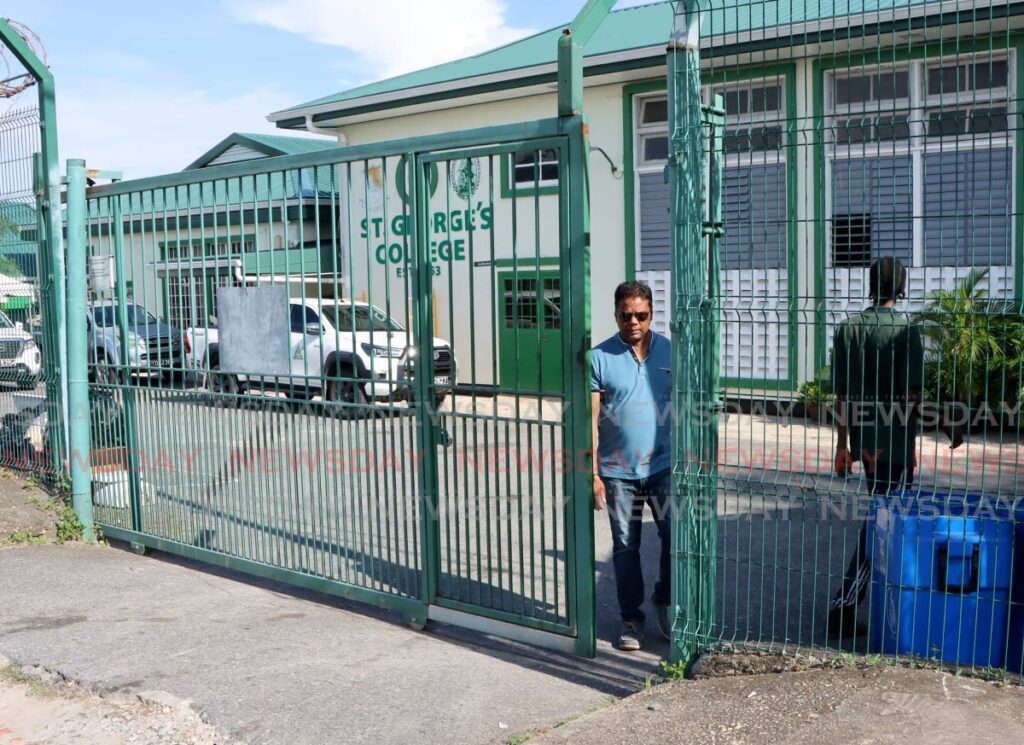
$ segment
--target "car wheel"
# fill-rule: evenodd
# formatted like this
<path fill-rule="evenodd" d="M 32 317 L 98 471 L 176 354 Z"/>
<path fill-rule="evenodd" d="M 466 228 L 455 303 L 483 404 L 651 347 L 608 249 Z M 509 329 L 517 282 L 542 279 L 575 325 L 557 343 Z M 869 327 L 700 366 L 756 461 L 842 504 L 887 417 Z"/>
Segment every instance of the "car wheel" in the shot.
<path fill-rule="evenodd" d="M 330 415 L 339 418 L 355 419 L 366 415 L 367 411 L 366 404 L 367 400 L 362 385 L 352 380 L 333 380 L 328 380 L 325 402 Z M 339 373 L 340 377 L 350 378 L 355 376 L 352 369 L 343 369 Z"/>
<path fill-rule="evenodd" d="M 207 391 L 213 396 L 216 403 L 221 406 L 234 408 L 238 406 L 240 402 L 241 387 L 238 379 L 235 375 L 221 372 L 219 361 L 211 366 L 206 382 Z"/>

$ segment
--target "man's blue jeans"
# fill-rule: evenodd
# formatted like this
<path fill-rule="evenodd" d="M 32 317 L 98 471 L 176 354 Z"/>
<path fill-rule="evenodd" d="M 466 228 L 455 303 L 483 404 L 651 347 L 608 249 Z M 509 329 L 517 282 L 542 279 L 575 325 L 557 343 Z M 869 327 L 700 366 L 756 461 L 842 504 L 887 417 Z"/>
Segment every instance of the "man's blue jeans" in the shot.
<path fill-rule="evenodd" d="M 654 590 L 654 603 L 660 605 L 669 605 L 671 597 L 671 573 L 670 562 L 671 540 L 671 468 L 648 477 L 636 480 L 602 477 L 606 488 L 607 506 L 613 541 L 613 560 L 619 605 L 623 621 L 642 621 L 646 618 L 641 608 L 644 598 L 644 582 L 640 557 L 643 511 L 644 502 L 651 506 L 661 544 L 660 557 L 660 576 Z"/>

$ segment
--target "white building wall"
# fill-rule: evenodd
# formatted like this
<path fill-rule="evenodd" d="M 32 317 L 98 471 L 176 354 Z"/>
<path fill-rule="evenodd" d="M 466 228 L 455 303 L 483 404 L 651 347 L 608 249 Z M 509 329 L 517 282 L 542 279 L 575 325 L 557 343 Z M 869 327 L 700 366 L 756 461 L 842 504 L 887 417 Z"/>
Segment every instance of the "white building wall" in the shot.
<path fill-rule="evenodd" d="M 610 164 L 598 153 L 593 153 L 590 161 L 591 197 L 591 286 L 592 336 L 595 343 L 615 333 L 612 299 L 615 287 L 626 275 L 624 244 L 624 191 L 622 178 L 612 174 Z M 420 113 L 345 126 L 343 132 L 349 144 L 356 145 L 552 117 L 556 115 L 557 99 L 553 93 L 445 110 Z M 622 84 L 586 87 L 584 104 L 591 128 L 591 145 L 603 148 L 621 170 L 623 159 L 622 104 Z M 533 197 L 520 197 L 517 212 L 521 231 L 532 223 Z M 477 313 L 490 312 L 490 295 L 484 281 L 475 285 L 485 291 L 477 296 L 474 306 Z M 541 201 L 552 218 L 543 231 L 553 236 L 556 196 L 541 196 Z M 496 195 L 496 222 L 510 219 L 508 200 Z M 439 332 L 446 326 L 444 314 L 446 299 L 439 296 Z M 469 334 L 468 320 L 463 319 L 457 333 Z M 541 255 L 557 256 L 553 246 L 545 245 Z M 359 295 L 359 284 L 357 280 L 353 291 Z M 484 341 L 478 333 L 477 342 Z"/>
<path fill-rule="evenodd" d="M 244 236 L 256 235 L 256 247 L 260 252 L 285 246 L 286 234 L 293 239 L 300 234 L 311 240 L 316 234 L 317 224 L 310 219 L 300 225 L 296 222 L 238 226 L 198 227 L 139 232 L 127 231 L 123 237 L 124 279 L 131 283 L 130 293 L 134 300 L 162 320 L 169 320 L 165 294 L 165 278 L 175 273 L 175 268 L 180 265 L 180 274 L 188 275 L 190 271 L 205 282 L 227 272 L 226 268 L 217 265 L 228 257 L 202 256 L 166 260 L 162 258 L 161 242 L 208 242 L 212 241 L 237 242 Z M 114 255 L 114 243 L 108 235 L 87 239 L 90 255 Z M 316 285 L 314 281 L 302 282 L 296 269 L 289 291 L 292 296 L 316 295 Z M 205 308 L 203 296 L 196 296 L 197 317 L 203 317 Z M 269 271 L 258 281 L 270 282 Z M 105 219 L 101 224 L 105 231 L 111 225 Z M 113 290 L 102 299 L 113 299 Z M 163 218 L 163 213 L 156 213 L 157 220 Z M 150 220 L 155 215 L 147 214 L 145 219 Z M 283 274 L 282 267 L 278 266 L 278 273 Z"/>
<path fill-rule="evenodd" d="M 816 315 L 824 310 L 826 351 L 836 322 L 864 306 L 862 272 L 819 267 L 815 239 L 819 185 L 827 190 L 829 178 L 816 182 L 813 107 L 814 74 L 812 61 L 796 61 L 796 201 L 791 207 L 797 239 L 788 276 L 771 276 L 764 297 L 775 295 L 779 319 L 772 319 L 775 337 L 752 338 L 755 323 L 738 315 L 736 328 L 723 328 L 723 376 L 735 377 L 734 371 L 762 372 L 764 378 L 787 378 L 788 367 L 785 359 L 787 338 L 794 338 L 796 350 L 795 384 L 815 376 Z M 462 261 L 439 262 L 432 313 L 436 335 L 454 341 L 465 381 L 494 383 L 495 343 L 500 322 L 501 287 L 496 298 L 491 285 L 504 271 L 511 271 L 513 199 L 501 196 L 499 160 L 495 157 L 493 174 L 485 161 L 481 168 L 481 186 L 473 198 L 489 208 L 494 231 L 476 231 L 472 261 L 467 247 Z M 378 173 L 372 177 L 360 163 L 351 169 L 352 194 L 340 201 L 353 212 L 349 226 L 340 228 L 339 244 L 351 247 L 352 296 L 373 301 L 407 324 L 411 319 L 411 281 L 397 272 L 398 265 L 377 262 L 377 246 L 403 242 L 403 237 L 386 230 L 382 236 L 364 234 L 359 221 L 368 212 L 391 220 L 405 209 L 394 179 L 399 159 L 393 158 L 381 167 L 380 161 L 364 164 Z M 612 302 L 614 288 L 625 276 L 625 190 L 621 170 L 616 174 L 602 155 L 595 152 L 590 159 L 591 197 L 591 319 L 594 344 L 615 333 Z M 349 144 L 358 145 L 552 117 L 556 114 L 556 93 L 390 117 L 345 126 L 341 132 Z M 557 197 L 540 195 L 542 240 L 535 244 L 534 196 L 520 196 L 514 205 L 521 276 L 535 272 L 537 255 L 543 260 L 541 270 L 557 270 Z M 585 100 L 592 145 L 603 149 L 620 170 L 624 160 L 623 83 L 586 87 Z M 137 297 L 144 281 L 147 302 L 156 313 L 164 313 L 162 285 L 152 263 L 159 255 L 153 236 L 136 236 L 126 242 L 134 269 Z M 670 282 L 669 272 L 637 272 L 636 277 L 655 286 L 656 329 L 668 331 Z M 952 286 L 959 275 L 954 270 L 911 270 L 912 296 L 924 297 L 927 290 Z M 992 267 L 992 296 L 1007 297 L 1013 293 L 1013 267 Z M 786 327 L 787 287 L 796 287 L 796 329 Z M 269 228 L 280 234 L 277 224 L 260 230 L 261 248 L 279 247 Z M 723 293 L 737 283 L 760 280 L 754 276 L 723 278 Z M 443 210 L 447 189 L 438 189 L 431 210 Z M 494 204 L 485 199 L 489 178 L 495 181 Z M 817 298 L 816 273 L 823 272 L 823 298 Z M 453 237 L 468 242 L 469 231 L 461 229 Z"/>

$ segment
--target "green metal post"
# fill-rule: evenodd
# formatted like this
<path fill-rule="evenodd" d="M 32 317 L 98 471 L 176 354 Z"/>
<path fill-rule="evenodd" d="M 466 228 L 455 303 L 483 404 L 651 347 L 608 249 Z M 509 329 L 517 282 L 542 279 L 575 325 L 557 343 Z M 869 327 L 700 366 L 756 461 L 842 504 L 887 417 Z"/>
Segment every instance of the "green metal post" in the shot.
<path fill-rule="evenodd" d="M 118 331 L 119 351 L 115 366 L 116 376 L 122 395 L 125 419 L 125 434 L 128 448 L 130 513 L 132 530 L 138 532 L 142 531 L 141 506 L 141 490 L 139 476 L 139 440 L 138 436 L 135 394 L 132 384 L 129 357 L 131 349 L 127 311 L 128 295 L 125 275 L 124 224 L 121 205 L 123 196 L 117 195 L 110 198 L 115 266 L 115 306 Z"/>
<path fill-rule="evenodd" d="M 412 185 L 413 197 L 410 201 L 410 220 L 414 227 L 412 251 L 412 311 L 417 353 L 414 383 L 415 389 L 417 422 L 419 426 L 421 455 L 419 468 L 422 569 L 420 599 L 424 605 L 431 604 L 438 595 L 440 580 L 440 548 L 438 459 L 437 450 L 440 433 L 437 414 L 433 399 L 431 385 L 433 378 L 433 343 L 429 214 L 429 191 L 423 165 L 415 154 L 410 153 L 403 164 L 407 168 L 406 183 Z M 409 621 L 415 626 L 426 620 L 409 617 Z"/>
<path fill-rule="evenodd" d="M 54 78 L 48 69 L 6 20 L 0 17 L 0 39 L 37 81 L 40 113 L 41 163 L 44 182 L 37 184 L 38 202 L 47 222 L 45 234 L 48 263 L 52 278 L 52 290 L 43 308 L 47 326 L 55 332 L 53 338 L 58 354 L 56 369 L 57 392 L 51 394 L 48 387 L 48 395 L 55 404 L 50 410 L 51 419 L 50 426 L 55 433 L 55 440 L 61 445 L 60 452 L 54 454 L 55 467 L 64 461 L 68 450 L 64 424 L 68 419 L 67 343 L 65 293 L 65 265 L 60 203 L 60 177 L 58 157 Z"/>
<path fill-rule="evenodd" d="M 673 442 L 674 525 L 673 534 L 673 603 L 678 619 L 673 631 L 672 660 L 690 662 L 710 637 L 714 619 L 714 553 L 715 511 L 712 469 L 701 420 L 712 413 L 705 347 L 709 342 L 705 335 L 708 298 L 708 268 L 704 239 L 704 154 L 699 47 L 702 0 L 687 0 L 677 5 L 673 35 L 667 53 L 670 142 L 669 173 L 672 240 L 673 348 L 674 411 Z"/>
<path fill-rule="evenodd" d="M 65 453 L 63 429 L 67 420 L 62 416 L 63 410 L 59 386 L 53 383 L 60 380 L 59 369 L 59 355 L 61 336 L 51 321 L 53 292 L 49 291 L 40 295 L 45 322 L 42 330 L 43 340 L 44 372 L 48 418 L 55 424 L 48 427 L 50 452 L 54 454 L 52 466 L 55 472 L 60 466 L 61 454 Z M 46 174 L 41 153 L 33 153 L 33 191 L 35 195 L 37 208 L 36 212 L 39 247 L 37 273 L 45 281 L 54 282 L 56 278 L 52 265 L 52 259 L 46 247 L 51 245 L 50 237 L 51 231 Z"/>
<path fill-rule="evenodd" d="M 94 541 L 90 475 L 91 442 L 87 358 L 87 326 L 86 322 L 87 302 L 86 177 L 84 160 L 72 159 L 67 162 L 68 185 L 67 189 L 68 295 L 68 349 L 69 407 L 71 415 L 67 421 L 70 437 L 69 464 L 71 475 L 72 505 L 84 529 L 84 540 Z"/>
<path fill-rule="evenodd" d="M 596 612 L 593 519 L 592 434 L 589 377 L 591 339 L 590 328 L 590 231 L 588 173 L 589 149 L 585 119 L 579 116 L 561 119 L 569 140 L 567 164 L 569 188 L 562 192 L 567 215 L 562 240 L 562 268 L 567 278 L 573 303 L 569 307 L 568 319 L 570 332 L 567 345 L 579 344 L 578 348 L 568 347 L 564 371 L 568 387 L 564 426 L 573 449 L 586 455 L 585 467 L 578 458 L 573 459 L 574 467 L 566 470 L 566 493 L 569 497 L 569 518 L 576 529 L 570 535 L 574 570 L 570 580 L 570 595 L 575 598 L 576 654 L 592 657 L 596 654 L 595 622 Z"/>
<path fill-rule="evenodd" d="M 573 447 L 587 455 L 587 468 L 572 468 L 566 478 L 566 492 L 570 497 L 569 514 L 576 529 L 570 536 L 575 569 L 570 581 L 570 592 L 575 598 L 576 654 L 592 657 L 596 654 L 595 618 L 596 606 L 593 522 L 592 516 L 593 494 L 592 468 L 589 459 L 592 453 L 591 413 L 589 387 L 590 345 L 590 287 L 589 150 L 588 127 L 583 112 L 583 48 L 614 6 L 614 0 L 588 0 L 558 41 L 558 112 L 563 133 L 569 135 L 567 167 L 568 183 L 577 190 L 562 195 L 568 206 L 567 234 L 561 246 L 569 254 L 561 259 L 570 284 L 570 296 L 575 298 L 569 313 L 570 339 L 580 345 L 578 349 L 570 349 L 566 364 L 570 388 L 565 416 L 565 427 Z"/>
<path fill-rule="evenodd" d="M 583 80 L 582 49 L 599 27 L 615 4 L 615 0 L 588 0 L 565 30 L 558 43 L 558 114 L 563 117 L 583 113 Z"/>

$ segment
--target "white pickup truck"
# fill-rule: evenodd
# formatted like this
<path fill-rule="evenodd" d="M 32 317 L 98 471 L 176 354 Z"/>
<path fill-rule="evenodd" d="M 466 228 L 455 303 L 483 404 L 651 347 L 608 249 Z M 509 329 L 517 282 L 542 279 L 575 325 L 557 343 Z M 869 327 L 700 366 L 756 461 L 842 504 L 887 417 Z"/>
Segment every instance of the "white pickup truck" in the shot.
<path fill-rule="evenodd" d="M 289 302 L 290 326 L 290 374 L 270 377 L 255 371 L 221 371 L 217 328 L 195 327 L 186 329 L 186 366 L 205 375 L 207 390 L 218 395 L 279 389 L 298 397 L 321 396 L 327 401 L 357 405 L 376 400 L 411 400 L 414 396 L 415 349 L 404 327 L 376 306 L 347 299 L 318 301 L 314 299 L 292 298 Z M 449 344 L 441 339 L 433 338 L 434 404 L 439 407 L 456 384 L 456 363 Z"/>
<path fill-rule="evenodd" d="M 40 351 L 31 334 L 23 329 L 23 324 L 13 322 L 0 310 L 0 380 L 14 382 L 18 388 L 25 390 L 35 388 L 42 376 L 42 368 Z"/>

